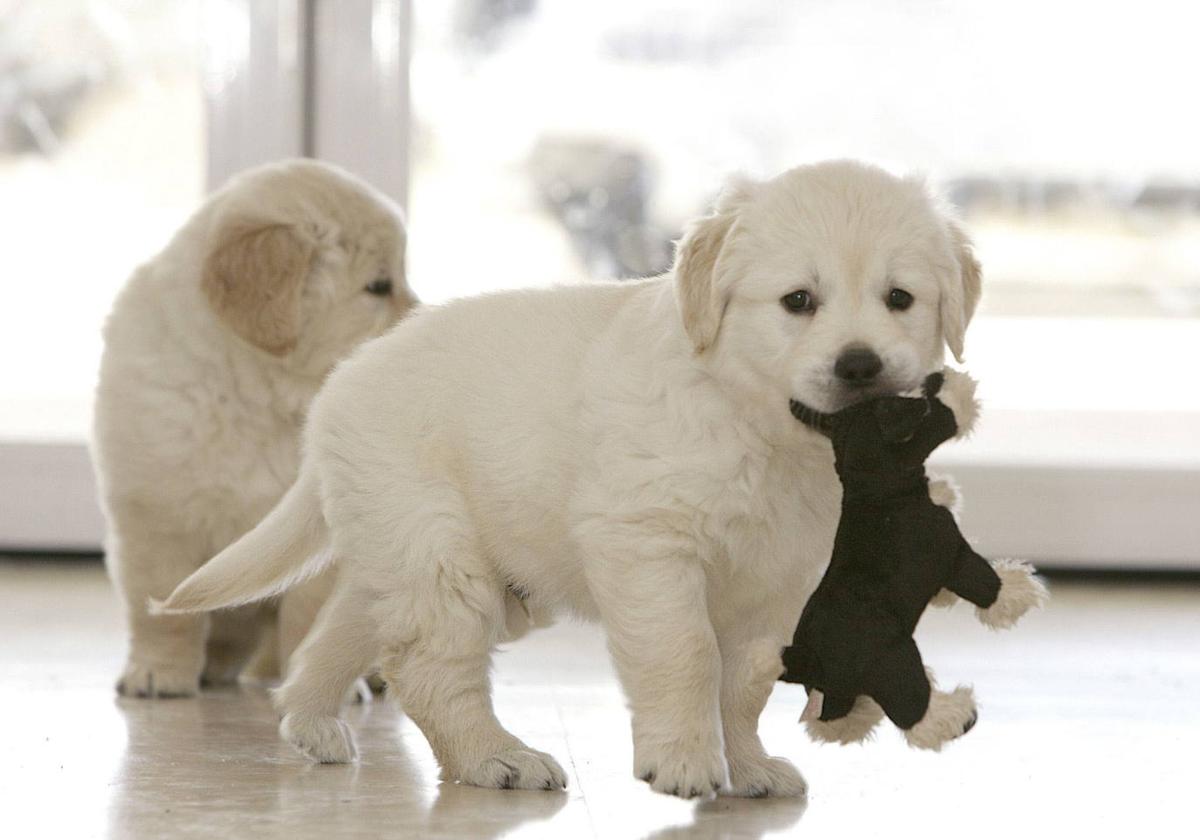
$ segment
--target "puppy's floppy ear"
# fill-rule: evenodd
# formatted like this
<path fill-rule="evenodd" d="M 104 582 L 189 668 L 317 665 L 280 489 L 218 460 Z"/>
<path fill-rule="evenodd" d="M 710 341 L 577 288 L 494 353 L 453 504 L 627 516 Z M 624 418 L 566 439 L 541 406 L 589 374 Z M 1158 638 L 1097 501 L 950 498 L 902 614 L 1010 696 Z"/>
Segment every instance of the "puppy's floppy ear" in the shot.
<path fill-rule="evenodd" d="M 300 303 L 305 280 L 312 264 L 315 248 L 299 236 L 290 225 L 237 217 L 220 221 L 212 234 L 202 268 L 201 287 L 211 306 L 231 330 L 243 339 L 273 355 L 282 356 L 294 349 L 300 330 Z"/>
<path fill-rule="evenodd" d="M 889 443 L 902 443 L 912 438 L 921 423 L 930 412 L 929 402 L 923 398 L 881 397 L 875 401 L 874 414 L 878 427 L 884 440 Z"/>
<path fill-rule="evenodd" d="M 941 290 L 940 317 L 944 340 L 957 361 L 963 362 L 965 331 L 974 313 L 981 294 L 982 277 L 980 264 L 974 253 L 973 243 L 958 222 L 948 221 L 948 232 L 958 267 L 958 277 L 952 280 Z"/>
<path fill-rule="evenodd" d="M 754 184 L 746 179 L 730 182 L 716 203 L 713 214 L 691 223 L 678 244 L 675 263 L 673 267 L 677 299 L 684 328 L 696 352 L 701 353 L 713 344 L 716 338 L 726 303 L 725 293 L 717 288 L 715 272 L 721 251 L 742 207 L 752 197 Z"/>

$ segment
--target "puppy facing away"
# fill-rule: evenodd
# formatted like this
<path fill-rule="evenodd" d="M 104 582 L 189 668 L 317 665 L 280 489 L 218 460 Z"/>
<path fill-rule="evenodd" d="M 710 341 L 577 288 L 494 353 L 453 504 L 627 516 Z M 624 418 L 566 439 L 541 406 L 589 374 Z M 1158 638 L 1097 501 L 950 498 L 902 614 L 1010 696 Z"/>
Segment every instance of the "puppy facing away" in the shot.
<path fill-rule="evenodd" d="M 188 221 L 159 255 L 137 269 L 116 301 L 105 328 L 105 346 L 96 398 L 93 455 L 108 525 L 107 565 L 127 608 L 129 656 L 117 688 L 123 695 L 164 697 L 193 695 L 200 681 L 232 681 L 251 653 L 267 612 L 254 607 L 211 615 L 150 616 L 147 598 L 164 596 L 206 560 L 252 527 L 278 500 L 297 475 L 301 426 L 311 400 L 333 365 L 362 341 L 385 331 L 415 304 L 404 275 L 405 232 L 400 212 L 389 200 L 347 173 L 320 162 L 295 160 L 264 166 L 239 175 L 214 194 Z"/>
<path fill-rule="evenodd" d="M 799 795 L 806 785 L 792 763 L 768 754 L 757 735 L 757 720 L 781 667 L 780 655 L 829 558 L 841 499 L 828 442 L 791 417 L 792 398 L 829 412 L 869 395 L 912 389 L 942 364 L 946 345 L 957 358 L 981 287 L 969 240 L 919 183 L 849 161 L 799 167 L 766 182 L 737 181 L 725 191 L 712 214 L 690 225 L 670 273 L 650 280 L 497 294 L 423 310 L 340 365 L 312 405 L 299 478 L 261 524 L 185 581 L 161 607 L 171 614 L 251 603 L 333 563 L 338 569 L 335 589 L 276 696 L 283 737 L 319 762 L 349 761 L 356 749 L 338 709 L 347 685 L 377 660 L 399 705 L 427 736 L 446 778 L 488 787 L 555 788 L 566 784 L 560 764 L 507 732 L 493 713 L 488 672 L 492 648 L 503 633 L 508 592 L 520 592 L 532 611 L 561 611 L 601 621 L 631 710 L 635 774 L 657 790 L 689 798 L 722 789 L 739 796 Z"/>

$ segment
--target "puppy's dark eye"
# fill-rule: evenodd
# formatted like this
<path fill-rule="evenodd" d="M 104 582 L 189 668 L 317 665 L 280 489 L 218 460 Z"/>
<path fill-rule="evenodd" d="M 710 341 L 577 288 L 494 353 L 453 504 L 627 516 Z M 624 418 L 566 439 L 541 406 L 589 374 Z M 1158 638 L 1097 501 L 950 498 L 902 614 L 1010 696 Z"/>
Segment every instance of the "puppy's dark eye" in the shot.
<path fill-rule="evenodd" d="M 376 279 L 366 286 L 364 290 L 370 294 L 378 296 L 386 296 L 391 294 L 393 290 L 393 281 L 389 278 L 384 277 Z"/>
<path fill-rule="evenodd" d="M 794 313 L 811 313 L 816 311 L 816 301 L 813 295 L 809 292 L 805 290 L 800 290 L 789 293 L 781 298 L 781 303 L 787 311 Z"/>
<path fill-rule="evenodd" d="M 888 309 L 896 311 L 903 311 L 908 309 L 912 304 L 914 300 L 913 296 L 906 291 L 898 288 L 894 288 L 889 291 L 886 302 Z"/>

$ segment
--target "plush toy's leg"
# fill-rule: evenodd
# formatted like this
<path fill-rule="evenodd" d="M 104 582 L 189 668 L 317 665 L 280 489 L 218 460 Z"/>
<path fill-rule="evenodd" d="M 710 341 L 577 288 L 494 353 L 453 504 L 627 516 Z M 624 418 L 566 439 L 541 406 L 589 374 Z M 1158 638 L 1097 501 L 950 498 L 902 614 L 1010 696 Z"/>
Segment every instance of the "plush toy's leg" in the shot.
<path fill-rule="evenodd" d="M 879 704 L 889 719 L 901 729 L 907 729 L 922 719 L 928 706 L 931 688 L 916 645 L 911 638 L 893 645 L 876 659 L 869 670 L 867 691 Z"/>
<path fill-rule="evenodd" d="M 810 694 L 810 705 L 813 709 L 811 715 L 808 708 L 802 717 L 809 735 L 814 741 L 843 744 L 858 743 L 868 738 L 883 716 L 883 709 L 869 697 L 863 694 L 857 697 L 823 696 L 821 691 L 813 690 Z"/>
<path fill-rule="evenodd" d="M 905 738 L 909 745 L 918 748 L 939 751 L 944 744 L 969 732 L 977 721 L 978 715 L 971 687 L 960 686 L 949 692 L 932 689 L 927 709 L 920 721 L 905 730 Z M 932 673 L 927 671 L 927 677 L 932 684 Z"/>
<path fill-rule="evenodd" d="M 785 682 L 809 685 L 822 683 L 818 660 L 812 655 L 806 645 L 798 643 L 783 648 L 781 656 L 784 670 L 778 679 Z"/>
<path fill-rule="evenodd" d="M 958 485 L 951 476 L 929 474 L 928 488 L 931 501 L 935 504 L 948 509 L 957 523 L 961 514 L 962 508 Z M 929 606 L 940 608 L 949 608 L 957 604 L 959 599 L 957 595 L 948 589 L 943 588 L 929 601 Z"/>
<path fill-rule="evenodd" d="M 826 722 L 832 722 L 846 716 L 851 710 L 854 704 L 855 697 L 825 694 L 823 698 L 819 719 Z"/>
<path fill-rule="evenodd" d="M 959 601 L 958 595 L 948 589 L 944 588 L 939 590 L 929 602 L 929 606 L 939 608 L 950 608 L 956 605 Z"/>
<path fill-rule="evenodd" d="M 911 746 L 937 751 L 947 741 L 962 735 L 974 725 L 977 716 L 971 690 L 962 686 L 953 692 L 933 691 L 931 674 L 923 668 L 919 652 L 913 640 L 909 639 L 893 646 L 873 663 L 868 687 L 871 694 L 894 723 L 905 732 L 906 739 Z"/>
<path fill-rule="evenodd" d="M 966 541 L 959 534 L 959 548 L 955 563 L 955 569 L 944 585 L 959 596 L 979 607 L 989 607 L 995 602 L 1000 588 L 1000 580 L 989 562 L 974 551 Z"/>
<path fill-rule="evenodd" d="M 1001 629 L 1010 627 L 1029 610 L 1043 605 L 1048 597 L 1048 592 L 1040 579 L 1036 577 L 1034 568 L 1028 562 L 1017 560 L 997 560 L 991 565 L 1000 579 L 1001 585 L 996 600 L 986 608 L 980 607 L 976 609 L 976 616 L 981 623 L 993 629 Z"/>

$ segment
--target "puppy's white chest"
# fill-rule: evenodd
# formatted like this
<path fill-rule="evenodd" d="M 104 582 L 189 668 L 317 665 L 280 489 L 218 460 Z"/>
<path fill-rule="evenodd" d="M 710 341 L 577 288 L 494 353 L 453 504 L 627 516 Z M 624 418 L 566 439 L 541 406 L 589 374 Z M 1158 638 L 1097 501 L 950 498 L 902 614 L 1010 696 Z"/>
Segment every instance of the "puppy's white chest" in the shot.
<path fill-rule="evenodd" d="M 760 604 L 775 600 L 796 601 L 800 607 L 817 583 L 830 557 L 840 503 L 840 489 L 828 454 L 815 447 L 796 456 L 782 457 L 765 462 L 756 482 L 731 483 L 711 512 L 712 524 L 708 531 L 714 539 L 717 559 L 712 580 L 723 610 L 753 609 Z"/>

